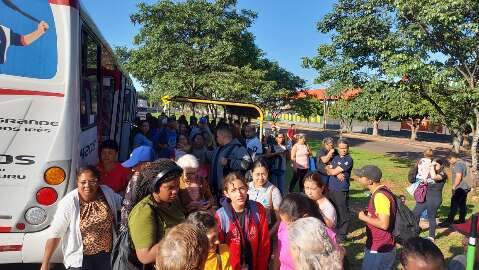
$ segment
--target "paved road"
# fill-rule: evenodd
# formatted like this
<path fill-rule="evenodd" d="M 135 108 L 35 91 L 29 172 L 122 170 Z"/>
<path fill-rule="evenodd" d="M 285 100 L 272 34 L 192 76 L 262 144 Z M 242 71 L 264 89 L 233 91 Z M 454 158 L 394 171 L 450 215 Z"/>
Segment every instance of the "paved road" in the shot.
<path fill-rule="evenodd" d="M 423 152 L 425 148 L 420 146 L 398 144 L 391 142 L 379 141 L 373 140 L 369 140 L 365 138 L 353 137 L 346 137 L 350 144 L 350 146 L 362 148 L 371 151 L 401 157 L 409 156 L 414 157 L 419 155 Z M 339 138 L 338 132 L 333 131 L 329 130 L 323 131 L 300 130 L 298 131 L 307 134 L 307 140 L 319 141 L 327 137 Z"/>

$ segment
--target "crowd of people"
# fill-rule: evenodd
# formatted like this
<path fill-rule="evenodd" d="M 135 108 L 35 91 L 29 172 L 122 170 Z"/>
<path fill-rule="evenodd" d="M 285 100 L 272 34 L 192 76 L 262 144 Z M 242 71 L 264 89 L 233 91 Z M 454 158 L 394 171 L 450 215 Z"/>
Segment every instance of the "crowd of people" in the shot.
<path fill-rule="evenodd" d="M 371 195 L 366 209 L 357 213 L 357 219 L 365 223 L 367 239 L 361 269 L 386 270 L 399 263 L 406 269 L 447 269 L 441 252 L 434 243 L 436 225 L 435 218 L 442 201 L 442 192 L 447 176 L 444 171 L 445 162 L 434 158 L 431 151 L 426 152 L 423 159 L 418 161 L 416 179 L 413 183 L 414 194 L 426 189 L 422 200 L 418 200 L 413 212 L 419 219 L 426 210 L 430 225 L 428 239 L 414 237 L 404 242 L 398 263 L 396 259 L 396 242 L 394 227 L 398 205 L 391 190 L 381 183 L 382 172 L 377 166 L 369 165 L 353 170 L 354 161 L 349 152 L 349 142 L 344 139 L 325 138 L 315 158 L 304 134 L 298 134 L 292 124 L 285 135 L 275 125 L 267 136 L 259 139 L 256 127 L 252 123 L 221 119 L 217 124 L 206 117 L 186 119 L 185 115 L 177 118 L 162 115 L 158 118 L 148 115 L 147 119 L 138 123 L 138 130 L 133 139 L 134 148 L 129 159 L 122 163 L 118 162 L 118 145 L 113 141 L 104 141 L 100 147 L 100 163 L 96 166 L 81 167 L 77 172 L 77 188 L 66 195 L 60 202 L 49 230 L 50 236 L 46 244 L 41 269 L 48 270 L 54 250 L 61 244 L 65 268 L 70 269 L 169 269 L 208 269 L 262 270 L 271 269 L 351 269 L 345 247 L 352 215 L 349 208 L 349 192 L 351 175 L 355 174 L 358 181 Z M 451 154 L 449 161 L 452 167 L 455 191 L 452 200 L 451 214 L 440 226 L 452 224 L 458 208 L 460 213 L 458 223 L 465 223 L 465 201 L 467 190 L 462 180 L 466 171 L 457 155 Z M 450 270 L 464 269 L 465 258 L 459 257 L 452 260 Z M 286 173 L 290 165 L 294 174 L 286 191 Z M 461 227 L 460 232 L 469 235 L 466 227 Z"/>

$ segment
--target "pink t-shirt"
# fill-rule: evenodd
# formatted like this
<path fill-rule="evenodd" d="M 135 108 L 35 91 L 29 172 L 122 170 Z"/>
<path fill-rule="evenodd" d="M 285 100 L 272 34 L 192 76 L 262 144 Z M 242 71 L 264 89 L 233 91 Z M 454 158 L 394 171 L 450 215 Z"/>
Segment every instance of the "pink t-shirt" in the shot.
<path fill-rule="evenodd" d="M 297 169 L 309 169 L 309 158 L 308 149 L 306 145 L 305 144 L 299 145 L 301 144 L 297 144 L 293 146 L 296 148 L 296 154 L 295 158 L 296 160 L 294 164 L 294 168 Z"/>
<path fill-rule="evenodd" d="M 281 270 L 294 270 L 294 263 L 293 258 L 291 254 L 288 237 L 288 231 L 286 223 L 282 222 L 281 222 L 279 226 L 278 233 L 278 241 L 277 241 L 279 253 L 279 259 L 281 264 L 280 267 Z"/>

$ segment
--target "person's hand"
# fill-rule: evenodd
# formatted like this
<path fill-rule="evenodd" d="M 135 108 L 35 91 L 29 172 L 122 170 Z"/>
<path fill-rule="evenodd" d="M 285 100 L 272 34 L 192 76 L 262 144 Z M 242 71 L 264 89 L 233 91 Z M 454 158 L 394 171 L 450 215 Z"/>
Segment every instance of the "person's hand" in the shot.
<path fill-rule="evenodd" d="M 38 24 L 37 29 L 37 31 L 42 34 L 43 34 L 49 29 L 49 25 L 44 21 L 42 21 Z"/>
<path fill-rule="evenodd" d="M 47 263 L 42 263 L 41 268 L 40 266 L 40 270 L 49 270 L 49 264 Z"/>
<path fill-rule="evenodd" d="M 221 165 L 226 166 L 228 164 L 228 160 L 226 158 L 222 157 L 220 159 L 220 163 Z"/>
<path fill-rule="evenodd" d="M 337 177 L 341 182 L 345 180 L 345 177 L 343 173 L 341 173 L 337 175 Z"/>
<path fill-rule="evenodd" d="M 368 216 L 364 211 L 360 211 L 358 214 L 358 219 L 362 221 L 366 222 L 366 220 L 368 217 Z"/>
<path fill-rule="evenodd" d="M 328 153 L 329 155 L 333 155 L 335 151 L 335 149 L 333 148 L 329 150 Z"/>
<path fill-rule="evenodd" d="M 202 210 L 205 211 L 211 208 L 212 206 L 212 202 L 210 201 L 205 201 L 207 202 L 203 204 L 199 207 L 201 211 Z"/>

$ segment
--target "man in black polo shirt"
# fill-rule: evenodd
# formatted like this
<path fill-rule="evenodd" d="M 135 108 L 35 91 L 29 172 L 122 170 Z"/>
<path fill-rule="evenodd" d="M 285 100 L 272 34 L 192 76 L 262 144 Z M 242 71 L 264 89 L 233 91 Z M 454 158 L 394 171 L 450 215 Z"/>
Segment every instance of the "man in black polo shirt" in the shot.
<path fill-rule="evenodd" d="M 338 146 L 338 155 L 335 156 L 327 168 L 327 173 L 329 176 L 328 186 L 329 190 L 329 198 L 335 207 L 338 215 L 337 227 L 338 240 L 341 242 L 345 242 L 350 221 L 349 202 L 349 194 L 350 178 L 353 165 L 353 158 L 348 154 L 349 144 L 346 139 L 339 139 L 337 144 Z"/>

